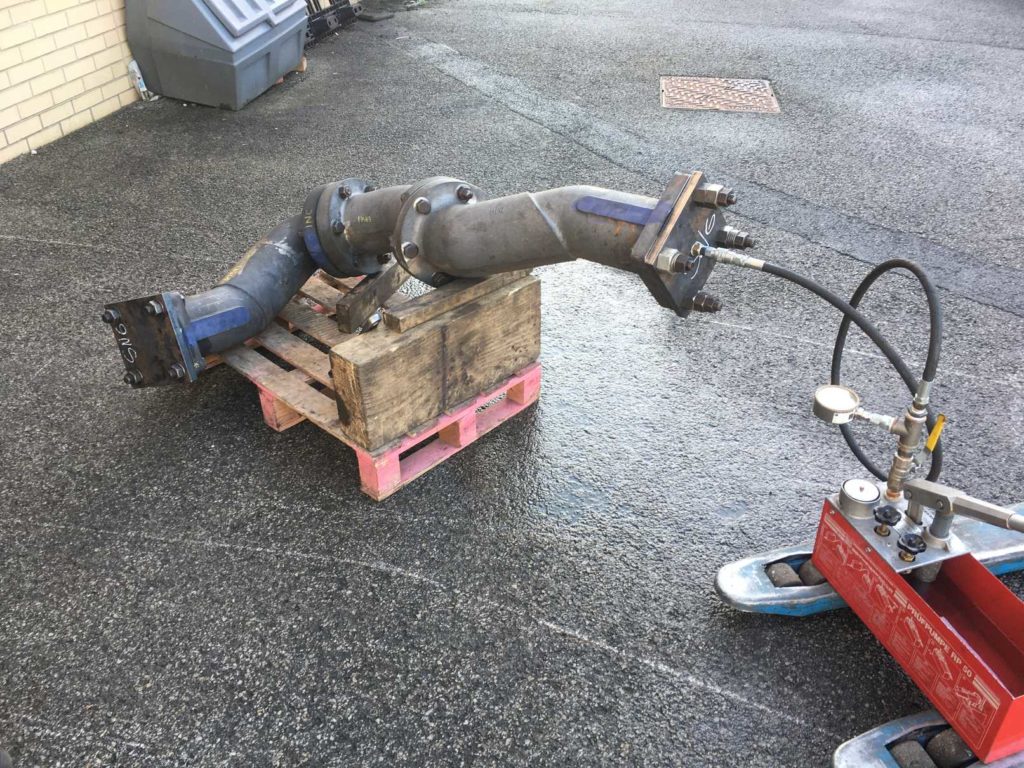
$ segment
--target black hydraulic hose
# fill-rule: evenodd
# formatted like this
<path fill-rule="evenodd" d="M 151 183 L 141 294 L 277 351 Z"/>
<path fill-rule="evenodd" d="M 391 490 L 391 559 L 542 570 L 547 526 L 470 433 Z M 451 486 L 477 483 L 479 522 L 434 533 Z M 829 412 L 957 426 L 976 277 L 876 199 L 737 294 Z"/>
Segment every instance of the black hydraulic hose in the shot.
<path fill-rule="evenodd" d="M 935 377 L 941 350 L 943 327 L 942 313 L 936 289 L 923 269 L 914 262 L 903 259 L 892 259 L 875 266 L 858 286 L 849 302 L 851 306 L 858 307 L 864 296 L 877 279 L 888 272 L 903 269 L 913 274 L 922 286 L 928 303 L 930 325 L 928 351 L 922 379 L 931 383 Z M 837 336 L 833 352 L 831 371 L 831 383 L 840 384 L 843 353 L 851 321 L 850 317 L 844 313 Z M 855 438 L 849 424 L 842 424 L 839 429 L 850 449 L 861 463 L 878 478 L 885 479 L 882 473 L 864 453 Z M 941 473 L 943 458 L 943 449 L 940 439 L 931 454 L 931 461 L 927 477 L 928 481 L 936 481 Z M 934 427 L 935 417 L 929 409 L 927 424 L 929 431 Z M 913 392 L 915 387 L 907 382 Z"/>
<path fill-rule="evenodd" d="M 872 341 L 886 357 L 902 378 L 912 393 L 916 392 L 918 382 L 903 359 L 882 335 L 876 326 L 870 321 L 853 305 L 814 281 L 785 268 L 765 261 L 760 270 L 789 281 L 810 291 L 841 311 L 844 315 L 845 329 L 849 328 L 849 322 L 854 322 Z M 847 441 L 858 460 L 874 475 L 880 479 L 885 480 L 887 475 L 881 472 L 864 454 L 855 441 L 848 438 Z M 937 366 L 938 356 L 938 349 L 936 345 L 934 359 Z M 941 333 L 941 317 L 938 331 Z M 932 357 L 930 344 L 929 359 Z"/>

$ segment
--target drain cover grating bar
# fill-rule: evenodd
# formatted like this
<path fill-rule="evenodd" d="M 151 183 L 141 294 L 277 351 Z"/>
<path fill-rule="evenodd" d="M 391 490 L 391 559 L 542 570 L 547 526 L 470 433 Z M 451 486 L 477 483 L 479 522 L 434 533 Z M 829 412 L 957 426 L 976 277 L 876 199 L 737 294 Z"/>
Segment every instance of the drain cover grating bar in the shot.
<path fill-rule="evenodd" d="M 661 76 L 661 103 L 665 108 L 774 113 L 781 111 L 777 100 L 768 80 L 724 78 L 676 76 Z"/>

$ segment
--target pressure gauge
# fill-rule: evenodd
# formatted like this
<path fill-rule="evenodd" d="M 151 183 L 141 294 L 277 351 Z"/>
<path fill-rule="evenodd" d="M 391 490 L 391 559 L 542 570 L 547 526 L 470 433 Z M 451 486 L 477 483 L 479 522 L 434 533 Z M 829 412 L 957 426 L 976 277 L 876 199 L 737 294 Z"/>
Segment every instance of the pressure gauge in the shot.
<path fill-rule="evenodd" d="M 814 415 L 827 423 L 834 424 L 844 424 L 850 422 L 853 418 L 860 405 L 860 397 L 855 391 L 846 386 L 834 384 L 820 386 L 815 392 L 813 410 Z"/>

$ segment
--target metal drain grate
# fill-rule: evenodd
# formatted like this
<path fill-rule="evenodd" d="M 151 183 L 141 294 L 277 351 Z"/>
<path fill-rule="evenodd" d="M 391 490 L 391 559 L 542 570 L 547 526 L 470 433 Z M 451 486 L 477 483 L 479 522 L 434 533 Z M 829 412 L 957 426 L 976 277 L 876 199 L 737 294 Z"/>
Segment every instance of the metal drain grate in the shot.
<path fill-rule="evenodd" d="M 675 76 L 662 76 L 661 81 L 661 104 L 665 108 L 774 113 L 780 113 L 780 107 L 768 80 Z"/>

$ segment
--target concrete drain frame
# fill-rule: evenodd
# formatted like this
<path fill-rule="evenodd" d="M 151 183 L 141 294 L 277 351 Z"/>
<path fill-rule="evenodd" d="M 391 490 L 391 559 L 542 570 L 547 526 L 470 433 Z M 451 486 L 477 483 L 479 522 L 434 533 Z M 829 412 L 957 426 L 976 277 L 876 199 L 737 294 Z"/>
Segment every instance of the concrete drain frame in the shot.
<path fill-rule="evenodd" d="M 704 110 L 767 113 L 780 113 L 781 109 L 770 82 L 762 79 L 723 78 L 698 76 L 677 76 L 663 75 L 660 79 L 660 97 L 662 107 L 672 109 Z"/>

